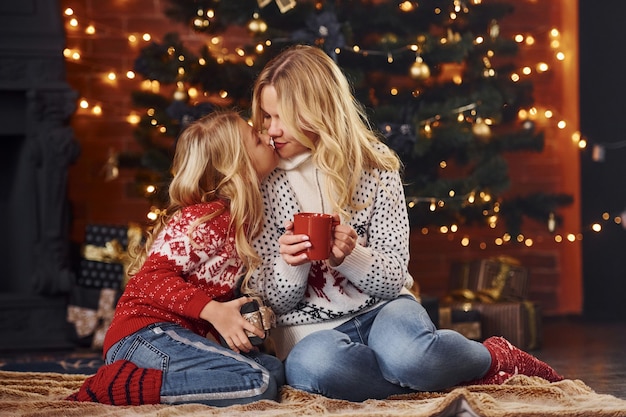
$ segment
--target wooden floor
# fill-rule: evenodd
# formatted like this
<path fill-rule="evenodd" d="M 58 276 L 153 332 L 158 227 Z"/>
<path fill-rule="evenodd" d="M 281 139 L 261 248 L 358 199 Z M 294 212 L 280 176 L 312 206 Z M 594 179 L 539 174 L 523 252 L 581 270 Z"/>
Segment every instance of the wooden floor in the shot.
<path fill-rule="evenodd" d="M 530 352 L 554 367 L 560 374 L 569 379 L 580 379 L 597 392 L 604 394 L 610 394 L 626 400 L 626 322 L 611 322 L 589 321 L 578 318 L 545 318 L 543 324 L 543 341 L 541 349 Z"/>

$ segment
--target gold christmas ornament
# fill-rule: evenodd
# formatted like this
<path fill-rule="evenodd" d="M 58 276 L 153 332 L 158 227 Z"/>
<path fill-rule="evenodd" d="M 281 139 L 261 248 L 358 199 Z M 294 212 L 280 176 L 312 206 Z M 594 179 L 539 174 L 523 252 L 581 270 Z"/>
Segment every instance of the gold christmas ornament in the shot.
<path fill-rule="evenodd" d="M 481 118 L 477 118 L 473 126 L 472 127 L 472 131 L 474 135 L 481 139 L 489 139 L 491 136 L 491 129 L 487 123 Z"/>
<path fill-rule="evenodd" d="M 283 14 L 292 9 L 297 5 L 296 0 L 275 0 L 276 4 L 278 7 L 281 13 L 284 13 Z M 272 0 L 257 0 L 259 7 L 263 8 L 272 2 Z"/>
<path fill-rule="evenodd" d="M 418 56 L 415 61 L 412 65 L 410 69 L 410 75 L 413 79 L 420 80 L 427 80 L 430 76 L 430 70 L 427 64 L 423 62 L 422 58 Z"/>

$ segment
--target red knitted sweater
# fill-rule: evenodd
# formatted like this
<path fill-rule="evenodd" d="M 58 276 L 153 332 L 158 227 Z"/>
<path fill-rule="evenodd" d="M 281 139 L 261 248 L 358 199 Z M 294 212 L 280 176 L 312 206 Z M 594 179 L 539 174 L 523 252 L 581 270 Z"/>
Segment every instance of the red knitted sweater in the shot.
<path fill-rule="evenodd" d="M 243 265 L 235 250 L 234 230 L 229 230 L 230 212 L 226 210 L 208 222 L 199 225 L 190 237 L 189 228 L 198 218 L 222 209 L 226 205 L 222 202 L 210 202 L 187 207 L 171 219 L 167 225 L 156 238 L 140 271 L 130 279 L 117 305 L 114 318 L 104 340 L 103 352 L 107 352 L 110 347 L 121 339 L 148 325 L 159 322 L 174 322 L 205 337 L 209 331 L 217 337 L 215 329 L 207 322 L 199 318 L 200 311 L 213 299 L 219 301 L 228 301 L 234 297 L 236 284 L 243 270 Z"/>

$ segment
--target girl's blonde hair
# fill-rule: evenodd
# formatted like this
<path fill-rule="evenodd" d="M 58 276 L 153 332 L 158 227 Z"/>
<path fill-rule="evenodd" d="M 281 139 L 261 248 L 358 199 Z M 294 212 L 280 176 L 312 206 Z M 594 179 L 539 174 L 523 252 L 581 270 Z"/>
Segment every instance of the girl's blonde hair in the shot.
<path fill-rule="evenodd" d="M 211 220 L 229 207 L 231 226 L 234 226 L 236 250 L 246 268 L 246 273 L 242 287 L 246 289 L 248 280 L 254 268 L 260 264 L 260 258 L 249 242 L 261 231 L 263 211 L 258 175 L 244 146 L 243 135 L 250 134 L 241 130 L 242 117 L 236 111 L 216 111 L 194 122 L 185 128 L 178 139 L 172 165 L 173 178 L 169 187 L 169 204 L 164 214 L 157 219 L 148 233 L 146 244 L 139 248 L 129 269 L 130 277 L 137 272 L 145 260 L 148 251 L 154 240 L 170 219 L 184 207 L 217 200 L 224 202 L 224 209 L 199 219 L 193 224 L 189 231 L 190 236 L 198 225 Z"/>
<path fill-rule="evenodd" d="M 263 112 L 261 105 L 261 91 L 267 86 L 274 86 L 278 97 L 278 109 L 282 123 L 300 143 L 312 150 L 315 163 L 329 177 L 327 193 L 332 202 L 334 211 L 347 215 L 345 207 L 360 208 L 359 204 L 352 199 L 363 171 L 374 168 L 382 170 L 397 170 L 401 167 L 397 155 L 381 142 L 370 126 L 363 105 L 355 99 L 349 82 L 337 64 L 319 48 L 311 46 L 296 45 L 287 49 L 270 61 L 261 72 L 255 83 L 253 91 L 252 116 L 254 126 L 263 126 Z M 305 130 L 317 134 L 320 138 L 315 146 L 305 134 Z"/>

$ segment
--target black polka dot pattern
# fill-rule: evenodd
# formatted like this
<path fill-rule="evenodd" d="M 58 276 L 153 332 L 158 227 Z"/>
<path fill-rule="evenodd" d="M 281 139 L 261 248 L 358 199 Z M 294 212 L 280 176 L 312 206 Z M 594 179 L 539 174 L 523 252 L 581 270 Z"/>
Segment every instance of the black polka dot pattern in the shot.
<path fill-rule="evenodd" d="M 406 282 L 413 282 L 408 272 L 409 248 L 409 227 L 404 192 L 399 173 L 374 170 L 364 173 L 353 198 L 362 209 L 352 211 L 349 223 L 358 234 L 358 246 L 339 267 L 333 269 L 323 261 L 292 267 L 286 264 L 280 257 L 278 239 L 285 232 L 284 223 L 293 219 L 293 214 L 301 210 L 284 170 L 277 169 L 266 178 L 262 185 L 264 197 L 264 230 L 252 243 L 264 262 L 251 279 L 251 286 L 261 293 L 277 314 L 279 324 L 286 325 L 313 323 L 354 314 L 385 299 L 391 299 L 397 296 Z"/>

